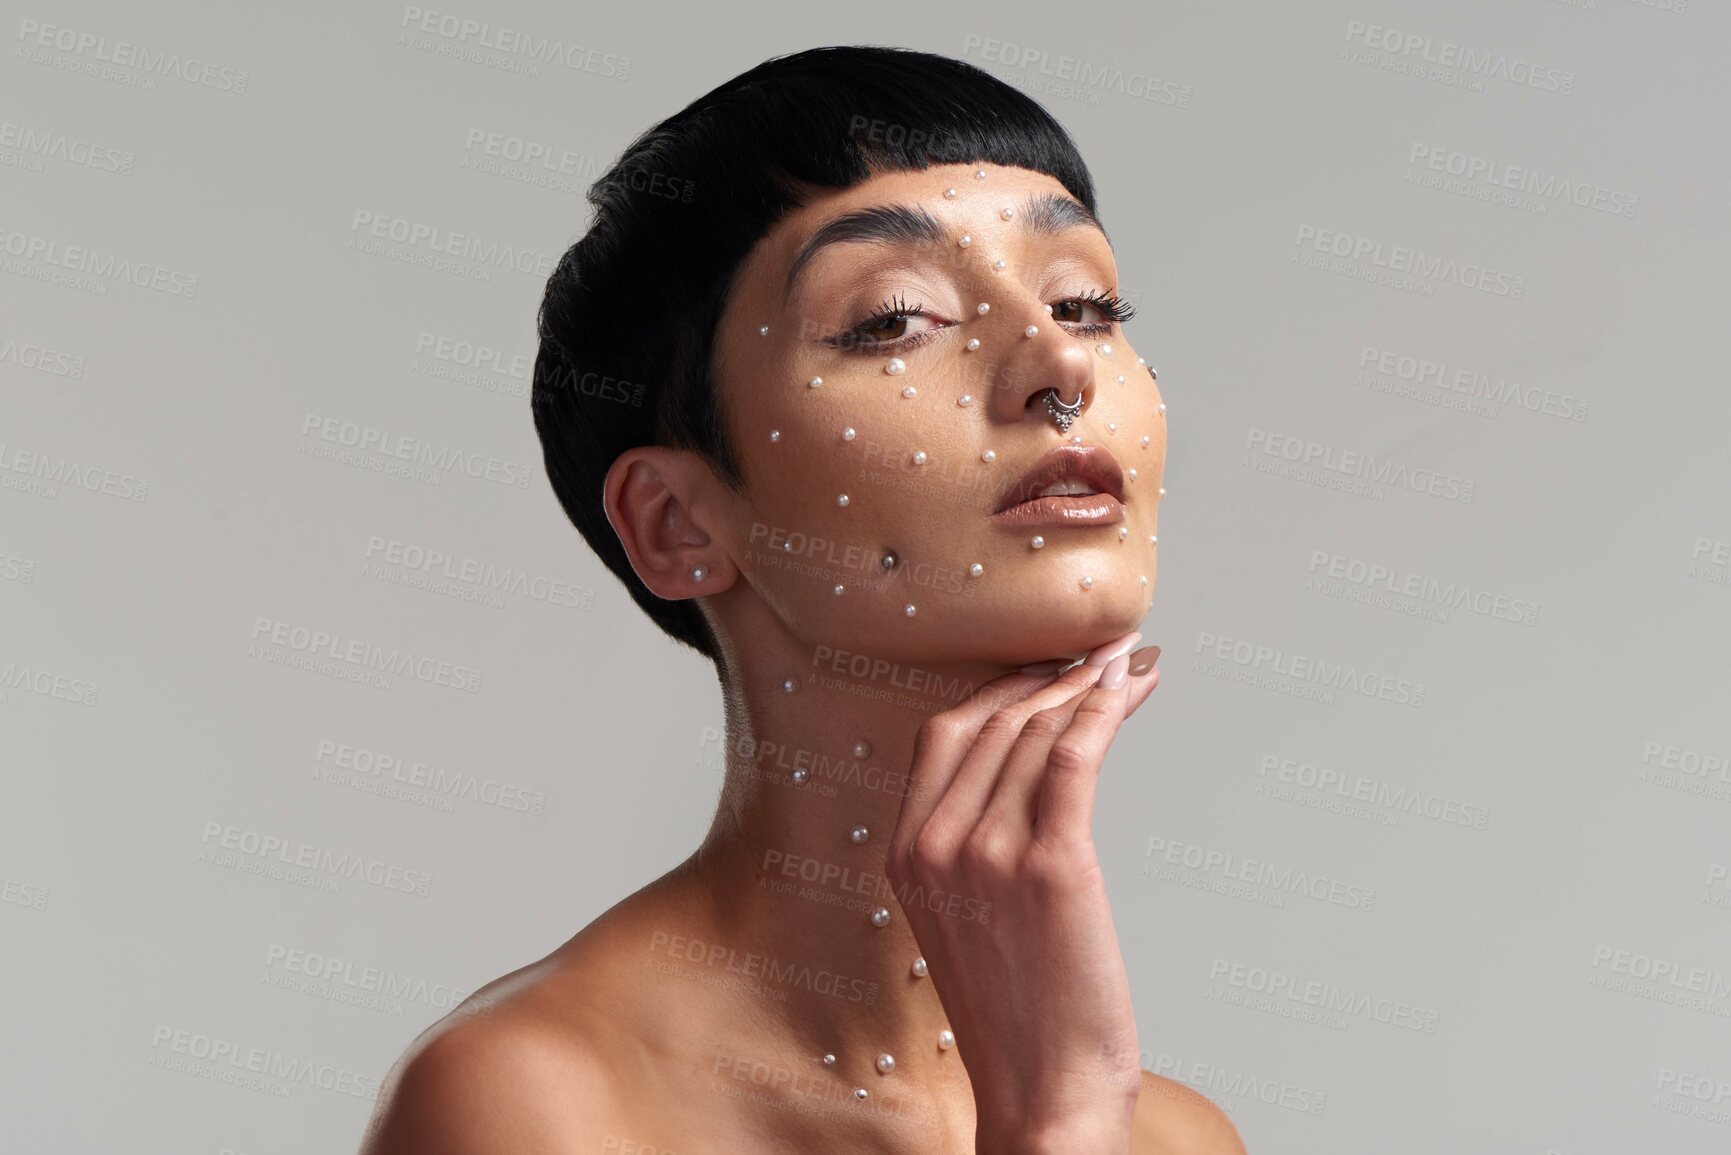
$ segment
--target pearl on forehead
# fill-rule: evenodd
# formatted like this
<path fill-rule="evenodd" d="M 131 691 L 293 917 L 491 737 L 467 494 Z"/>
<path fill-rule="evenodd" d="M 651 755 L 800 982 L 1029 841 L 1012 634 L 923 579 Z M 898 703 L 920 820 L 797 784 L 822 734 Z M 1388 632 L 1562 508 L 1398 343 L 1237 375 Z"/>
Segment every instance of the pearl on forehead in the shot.
<path fill-rule="evenodd" d="M 917 390 L 915 386 L 909 385 L 903 388 L 902 395 L 905 398 L 911 399 L 917 396 Z"/>
<path fill-rule="evenodd" d="M 885 365 L 884 370 L 886 374 L 893 375 L 899 375 L 905 372 L 906 368 L 905 362 L 900 357 L 891 357 Z"/>
<path fill-rule="evenodd" d="M 1113 346 L 1109 343 L 1102 342 L 1096 346 L 1098 352 L 1105 357 L 1111 357 L 1114 352 Z"/>
<path fill-rule="evenodd" d="M 976 306 L 976 314 L 983 315 L 988 314 L 990 307 L 989 303 L 982 302 Z"/>
<path fill-rule="evenodd" d="M 1042 549 L 1045 543 L 1043 536 L 1039 535 L 1034 535 L 1029 542 L 1033 549 Z"/>
<path fill-rule="evenodd" d="M 1090 576 L 1085 576 L 1080 579 L 1080 584 L 1083 589 L 1091 589 L 1094 583 L 1094 579 Z"/>
<path fill-rule="evenodd" d="M 958 406 L 965 407 L 969 406 L 971 404 L 972 400 L 971 394 L 962 394 L 957 400 Z"/>
<path fill-rule="evenodd" d="M 865 1088 L 855 1088 L 854 1095 L 857 1100 L 865 1100 L 869 1095 L 869 1091 Z"/>
<path fill-rule="evenodd" d="M 836 1056 L 833 1054 L 825 1054 L 822 1058 L 823 1064 L 827 1066 L 834 1066 L 836 1062 Z"/>
<path fill-rule="evenodd" d="M 967 351 L 977 351 L 981 344 L 979 338 L 970 338 L 965 346 Z"/>
<path fill-rule="evenodd" d="M 814 389 L 820 387 L 823 383 L 823 378 L 820 376 L 814 376 L 808 383 L 808 387 Z"/>
<path fill-rule="evenodd" d="M 966 248 L 971 246 L 972 242 L 971 234 L 964 234 L 959 239 L 958 243 L 960 247 Z"/>
<path fill-rule="evenodd" d="M 842 433 L 843 440 L 852 441 L 856 436 L 856 430 L 852 427 L 846 427 Z"/>
<path fill-rule="evenodd" d="M 844 507 L 849 504 L 849 495 L 844 493 L 837 496 L 837 504 Z"/>
<path fill-rule="evenodd" d="M 1005 207 L 1000 212 L 1001 219 L 1008 220 L 1012 219 L 1013 213 L 1013 209 L 1009 207 Z"/>
<path fill-rule="evenodd" d="M 1150 544 L 1157 544 L 1157 535 L 1150 535 L 1148 539 Z"/>
<path fill-rule="evenodd" d="M 984 169 L 976 170 L 975 179 L 980 180 L 986 179 L 986 172 Z"/>
<path fill-rule="evenodd" d="M 958 190 L 952 187 L 945 190 L 943 195 L 949 199 L 955 199 L 958 195 Z"/>
<path fill-rule="evenodd" d="M 1030 338 L 1035 336 L 1038 332 L 1037 326 L 1030 324 L 1025 328 L 1024 333 L 1025 336 Z"/>
<path fill-rule="evenodd" d="M 984 568 L 982 564 L 977 562 L 970 565 L 969 570 L 970 576 L 978 578 L 984 572 Z"/>
<path fill-rule="evenodd" d="M 987 449 L 981 453 L 981 461 L 988 463 L 994 461 L 996 457 L 995 450 Z"/>
<path fill-rule="evenodd" d="M 993 265 L 996 270 L 1001 271 L 1007 267 L 1007 263 L 1003 258 L 994 259 Z"/>

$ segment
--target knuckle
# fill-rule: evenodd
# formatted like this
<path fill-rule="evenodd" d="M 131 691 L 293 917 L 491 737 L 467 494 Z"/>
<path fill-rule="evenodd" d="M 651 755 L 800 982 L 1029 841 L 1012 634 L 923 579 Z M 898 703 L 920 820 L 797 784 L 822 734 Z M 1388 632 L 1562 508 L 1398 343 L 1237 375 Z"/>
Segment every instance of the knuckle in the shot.
<path fill-rule="evenodd" d="M 1061 738 L 1053 744 L 1048 756 L 1048 771 L 1053 775 L 1071 777 L 1092 773 L 1095 768 L 1093 752 L 1076 739 Z"/>
<path fill-rule="evenodd" d="M 1022 732 L 1034 738 L 1055 738 L 1066 730 L 1069 724 L 1069 714 L 1066 708 L 1059 706 L 1039 711 L 1029 716 L 1022 728 Z"/>
<path fill-rule="evenodd" d="M 1009 831 L 996 824 L 981 823 L 969 836 L 963 845 L 963 859 L 972 871 L 1003 875 L 1014 871 L 1019 855 L 1017 841 Z"/>
<path fill-rule="evenodd" d="M 1020 719 L 1013 713 L 1001 711 L 990 716 L 981 728 L 980 738 L 983 743 L 990 744 L 1013 740 L 1022 727 Z"/>
<path fill-rule="evenodd" d="M 951 870 L 956 856 L 956 840 L 935 823 L 929 823 L 913 841 L 908 858 L 914 877 L 927 879 L 944 876 Z"/>

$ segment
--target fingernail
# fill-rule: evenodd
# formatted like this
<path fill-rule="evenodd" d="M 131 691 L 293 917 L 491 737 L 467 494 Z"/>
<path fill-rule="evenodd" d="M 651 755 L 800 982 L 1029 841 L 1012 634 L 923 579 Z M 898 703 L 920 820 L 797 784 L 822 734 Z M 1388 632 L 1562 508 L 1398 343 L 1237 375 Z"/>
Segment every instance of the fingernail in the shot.
<path fill-rule="evenodd" d="M 1157 645 L 1152 645 L 1136 651 L 1130 655 L 1129 674 L 1133 676 L 1141 676 L 1153 669 L 1161 653 L 1161 647 Z"/>
<path fill-rule="evenodd" d="M 1030 664 L 1020 667 L 1020 672 L 1032 675 L 1040 675 L 1055 672 L 1070 664 L 1072 659 L 1058 658 Z"/>
<path fill-rule="evenodd" d="M 1139 631 L 1135 631 L 1112 643 L 1108 643 L 1091 652 L 1083 664 L 1095 667 L 1104 667 L 1119 656 L 1127 653 L 1143 635 Z"/>
<path fill-rule="evenodd" d="M 1097 688 L 1112 690 L 1118 689 L 1126 682 L 1129 659 L 1128 654 L 1120 654 L 1107 663 L 1097 684 Z"/>

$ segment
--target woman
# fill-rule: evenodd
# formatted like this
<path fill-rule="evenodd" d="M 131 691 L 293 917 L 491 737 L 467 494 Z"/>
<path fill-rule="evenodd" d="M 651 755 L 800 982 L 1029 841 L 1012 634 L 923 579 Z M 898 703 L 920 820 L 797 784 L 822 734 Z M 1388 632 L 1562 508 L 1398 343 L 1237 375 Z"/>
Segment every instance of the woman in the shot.
<path fill-rule="evenodd" d="M 1128 984 L 1090 834 L 1095 779 L 1118 725 L 1155 689 L 1157 647 L 1135 648 L 1153 590 L 1166 420 L 1153 372 L 1119 331 L 1128 314 L 1087 171 L 1065 132 L 1034 101 L 967 64 L 904 49 L 822 48 L 770 61 L 728 82 L 640 137 L 589 193 L 596 216 L 550 278 L 541 312 L 532 408 L 553 487 L 576 526 L 662 630 L 714 661 L 727 707 L 726 780 L 711 832 L 690 858 L 583 929 L 550 956 L 493 982 L 417 1040 L 390 1074 L 364 1155 L 518 1152 L 1087 1152 L 1243 1152 L 1231 1122 L 1200 1094 L 1142 1071 Z"/>

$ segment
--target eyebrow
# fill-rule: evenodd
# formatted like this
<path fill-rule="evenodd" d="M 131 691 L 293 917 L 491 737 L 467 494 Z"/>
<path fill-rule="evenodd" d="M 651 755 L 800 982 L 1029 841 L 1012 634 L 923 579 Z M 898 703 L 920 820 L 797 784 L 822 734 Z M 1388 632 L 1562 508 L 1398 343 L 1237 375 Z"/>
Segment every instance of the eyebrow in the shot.
<path fill-rule="evenodd" d="M 853 211 L 825 223 L 803 245 L 791 264 L 784 288 L 784 301 L 790 296 L 801 273 L 820 251 L 832 245 L 845 243 L 937 245 L 946 242 L 946 229 L 923 208 L 891 203 Z M 1024 232 L 1035 235 L 1053 235 L 1079 227 L 1095 228 L 1111 244 L 1103 226 L 1088 208 L 1072 198 L 1048 192 L 1025 197 L 1016 214 Z"/>

